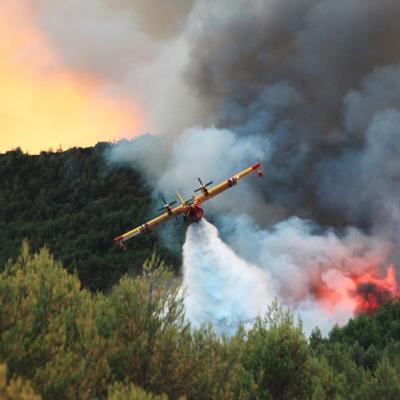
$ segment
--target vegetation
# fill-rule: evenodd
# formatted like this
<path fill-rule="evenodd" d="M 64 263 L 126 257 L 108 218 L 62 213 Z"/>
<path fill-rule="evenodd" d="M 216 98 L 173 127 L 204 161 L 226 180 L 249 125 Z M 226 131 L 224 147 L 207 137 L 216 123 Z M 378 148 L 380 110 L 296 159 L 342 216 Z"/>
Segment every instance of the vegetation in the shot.
<path fill-rule="evenodd" d="M 0 277 L 0 398 L 13 399 L 92 399 L 135 400 L 198 399 L 400 399 L 400 344 L 398 334 L 400 303 L 388 303 L 371 316 L 361 315 L 342 328 L 335 327 L 326 339 L 317 328 L 307 339 L 289 311 L 274 303 L 264 318 L 258 320 L 252 329 L 245 331 L 241 326 L 232 338 L 217 338 L 210 327 L 194 330 L 185 321 L 182 300 L 170 270 L 154 255 L 144 264 L 143 273 L 135 278 L 125 276 L 107 293 L 93 292 L 81 287 L 77 274 L 70 274 L 56 262 L 45 248 L 32 255 L 25 241 L 17 260 L 7 263 Z"/>
<path fill-rule="evenodd" d="M 76 148 L 63 152 L 43 152 L 39 155 L 31 156 L 23 153 L 19 149 L 0 155 L 0 269 L 10 258 L 15 259 L 23 239 L 28 238 L 32 247 L 36 251 L 46 245 L 70 272 L 76 271 L 83 286 L 95 291 L 109 289 L 124 273 L 140 274 L 144 260 L 149 256 L 151 249 L 155 249 L 165 259 L 172 261 L 171 255 L 160 245 L 155 234 L 149 233 L 130 243 L 126 253 L 121 252 L 113 243 L 113 238 L 134 226 L 141 224 L 149 216 L 148 211 L 152 209 L 149 190 L 138 173 L 128 166 L 107 164 L 104 154 L 111 145 L 106 143 L 100 143 L 92 148 Z"/>
<path fill-rule="evenodd" d="M 29 382 L 27 382 L 20 378 L 13 379 L 7 382 L 6 365 L 4 364 L 0 364 L 0 399 L 5 400 L 41 400 L 41 397 L 35 393 L 31 386 Z"/>

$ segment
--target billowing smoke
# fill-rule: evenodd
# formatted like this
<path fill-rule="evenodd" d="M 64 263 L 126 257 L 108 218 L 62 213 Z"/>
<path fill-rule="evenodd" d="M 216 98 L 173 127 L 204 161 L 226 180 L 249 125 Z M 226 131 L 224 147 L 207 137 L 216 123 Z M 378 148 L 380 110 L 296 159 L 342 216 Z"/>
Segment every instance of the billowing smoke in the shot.
<path fill-rule="evenodd" d="M 237 256 L 255 265 L 260 269 L 269 273 L 270 284 L 274 289 L 274 293 L 281 302 L 290 306 L 303 321 L 306 332 L 318 325 L 325 333 L 336 323 L 342 324 L 358 312 L 372 311 L 386 300 L 399 298 L 400 292 L 395 279 L 378 278 L 380 270 L 386 270 L 392 249 L 391 244 L 382 238 L 365 234 L 355 228 L 348 228 L 339 233 L 331 229 L 322 229 L 313 222 L 292 217 L 275 225 L 269 229 L 260 229 L 251 217 L 242 215 L 236 217 L 222 216 L 217 219 L 217 224 L 222 227 L 220 233 L 224 240 L 235 252 Z M 376 285 L 370 293 L 370 303 L 364 302 L 363 285 L 368 283 Z"/>
<path fill-rule="evenodd" d="M 397 198 L 392 196 L 393 190 L 376 196 L 376 189 L 382 186 L 380 173 L 369 170 L 362 173 L 362 178 L 358 179 L 360 168 L 365 167 L 371 141 L 383 148 L 393 146 L 386 141 L 399 141 L 399 124 L 384 122 L 393 116 L 384 111 L 398 108 L 400 103 L 399 72 L 400 53 L 395 39 L 400 34 L 400 26 L 397 22 L 400 12 L 400 3 L 395 0 L 385 0 L 379 3 L 373 0 L 332 1 L 328 0 L 270 1 L 236 2 L 228 8 L 225 2 L 215 2 L 204 11 L 207 16 L 202 27 L 195 35 L 189 74 L 204 100 L 212 109 L 216 116 L 218 126 L 228 127 L 243 135 L 259 132 L 268 137 L 274 149 L 270 164 L 268 181 L 264 188 L 266 197 L 284 206 L 288 215 L 302 215 L 324 224 L 339 226 L 354 224 L 374 227 L 382 222 L 370 208 L 370 204 L 386 208 L 385 203 L 397 204 Z M 392 166 L 391 176 L 396 179 L 393 169 L 393 154 L 383 162 Z M 365 177 L 371 190 L 365 191 Z M 367 219 L 360 220 L 360 214 L 368 215 Z M 346 172 L 342 174 L 344 162 Z M 381 128 L 388 130 L 384 135 Z M 350 186 L 356 190 L 346 190 Z"/>
<path fill-rule="evenodd" d="M 314 224 L 294 217 L 278 224 L 269 230 L 259 230 L 249 216 L 224 217 L 218 221 L 224 241 L 220 238 L 216 227 L 205 221 L 189 227 L 183 249 L 184 286 L 187 290 L 186 305 L 189 319 L 196 324 L 212 321 L 218 332 L 233 333 L 239 322 L 249 323 L 258 315 L 263 313 L 274 297 L 284 304 L 289 305 L 303 321 L 305 330 L 308 334 L 317 325 L 326 333 L 336 323 L 342 324 L 358 312 L 371 312 L 385 301 L 399 297 L 400 293 L 392 270 L 386 279 L 377 278 L 374 273 L 385 264 L 390 250 L 385 243 L 376 238 L 369 237 L 351 227 L 340 238 L 332 231 L 321 233 Z"/>
<path fill-rule="evenodd" d="M 74 71 L 104 82 L 101 89 L 104 93 L 134 100 L 144 114 L 147 129 L 159 133 L 175 132 L 207 119 L 202 110 L 201 103 L 186 84 L 181 72 L 189 61 L 189 48 L 185 32 L 188 19 L 195 0 L 161 0 L 157 1 L 137 0 L 88 0 L 83 2 L 79 0 L 22 0 L 23 4 L 32 11 L 36 23 L 46 34 L 53 47 L 58 50 L 62 62 Z M 176 111 L 180 109 L 180 117 L 176 117 Z"/>
<path fill-rule="evenodd" d="M 391 264 L 399 265 L 398 247 L 400 210 L 400 51 L 398 47 L 400 4 L 397 0 L 298 0 L 225 0 L 159 1 L 98 0 L 58 2 L 47 0 L 24 0 L 35 7 L 37 21 L 63 56 L 64 62 L 72 68 L 91 72 L 109 83 L 102 89 L 134 97 L 144 109 L 149 130 L 156 136 L 147 135 L 133 141 L 117 143 L 108 156 L 110 160 L 128 162 L 142 170 L 154 187 L 155 198 L 160 190 L 171 198 L 175 189 L 190 197 L 198 176 L 219 181 L 256 161 L 262 161 L 266 176 L 262 181 L 252 177 L 205 205 L 205 212 L 214 218 L 222 239 L 231 249 L 218 239 L 214 229 L 205 223 L 188 231 L 184 251 L 184 278 L 189 293 L 188 314 L 201 321 L 211 318 L 220 329 L 230 330 L 237 318 L 251 319 L 273 295 L 291 305 L 302 317 L 307 325 L 342 323 L 360 309 L 359 284 L 365 285 L 364 276 L 381 283 L 367 288 L 383 287 L 389 293 L 385 269 Z M 235 286 L 249 308 L 237 314 L 235 301 L 222 295 L 218 298 L 210 290 L 230 292 L 222 283 L 231 284 L 239 269 L 238 264 L 249 274 L 248 280 L 235 280 Z M 265 292 L 256 306 L 248 290 L 258 273 L 265 277 Z M 223 268 L 219 261 L 230 260 L 231 266 Z M 193 279 L 194 266 L 203 279 Z M 209 273 L 212 267 L 210 260 L 214 260 L 216 274 Z M 226 258 L 215 257 L 217 247 Z M 203 255 L 198 244 L 209 250 Z"/>

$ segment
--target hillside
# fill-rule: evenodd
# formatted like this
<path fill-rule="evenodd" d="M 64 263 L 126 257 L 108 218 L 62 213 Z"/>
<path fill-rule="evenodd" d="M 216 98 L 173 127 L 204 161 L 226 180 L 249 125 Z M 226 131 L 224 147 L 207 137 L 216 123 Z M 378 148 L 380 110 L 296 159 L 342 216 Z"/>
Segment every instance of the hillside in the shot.
<path fill-rule="evenodd" d="M 62 152 L 43 152 L 38 155 L 28 155 L 17 149 L 0 155 L 0 269 L 4 266 L 7 260 L 14 259 L 19 252 L 23 239 L 27 239 L 35 252 L 45 244 L 70 272 L 76 270 L 83 286 L 95 290 L 104 290 L 112 286 L 126 272 L 137 273 L 141 271 L 143 262 L 153 250 L 169 261 L 171 257 L 162 247 L 158 241 L 157 236 L 151 233 L 129 243 L 128 252 L 122 252 L 113 244 L 113 238 L 127 229 L 142 222 L 149 214 L 152 208 L 148 188 L 138 173 L 128 166 L 109 166 L 102 155 L 110 144 L 100 143 L 93 148 L 75 148 Z"/>

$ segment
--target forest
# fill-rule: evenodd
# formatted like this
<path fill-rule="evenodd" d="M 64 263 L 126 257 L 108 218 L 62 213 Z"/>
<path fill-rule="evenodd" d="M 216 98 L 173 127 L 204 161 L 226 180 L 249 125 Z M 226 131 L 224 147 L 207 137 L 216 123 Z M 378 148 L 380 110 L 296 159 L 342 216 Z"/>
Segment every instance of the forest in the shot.
<path fill-rule="evenodd" d="M 210 326 L 193 328 L 185 318 L 183 300 L 178 281 L 176 256 L 170 254 L 152 233 L 133 243 L 124 254 L 116 248 L 111 239 L 126 229 L 141 223 L 153 209 L 150 191 L 139 174 L 127 165 L 109 165 L 103 157 L 108 145 L 104 143 L 88 149 L 75 148 L 64 152 L 44 152 L 36 156 L 27 155 L 18 149 L 0 155 L 0 175 L 2 184 L 0 202 L 0 399 L 20 400 L 43 399 L 93 399 L 134 400 L 163 399 L 400 399 L 400 302 L 388 302 L 369 315 L 360 314 L 342 327 L 335 326 L 326 337 L 316 327 L 309 337 L 305 335 L 302 326 L 289 309 L 276 300 L 250 330 L 240 326 L 232 337 L 218 337 Z"/>
<path fill-rule="evenodd" d="M 16 260 L 7 263 L 0 277 L 0 399 L 138 399 L 378 399 L 400 399 L 400 303 L 387 303 L 371 315 L 360 315 L 343 327 L 335 327 L 326 338 L 316 327 L 309 338 L 305 337 L 300 321 L 295 320 L 290 311 L 275 301 L 249 331 L 240 326 L 233 337 L 217 337 L 210 326 L 194 329 L 185 321 L 182 298 L 171 269 L 154 253 L 144 264 L 142 273 L 134 277 L 126 275 L 105 294 L 82 288 L 77 273 L 71 274 L 44 248 L 34 255 L 25 241 Z"/>
<path fill-rule="evenodd" d="M 110 143 L 99 143 L 95 147 L 43 152 L 38 155 L 27 155 L 19 149 L 0 154 L 0 270 L 10 258 L 17 257 L 23 239 L 28 239 L 31 247 L 35 251 L 46 245 L 69 272 L 76 271 L 83 286 L 93 291 L 110 289 L 124 273 L 136 274 L 140 272 L 144 261 L 153 250 L 174 265 L 174 257 L 159 242 L 156 235 L 152 232 L 129 244 L 127 252 L 122 252 L 114 245 L 113 238 L 131 228 L 138 225 L 151 216 L 155 208 L 150 197 L 150 191 L 142 178 L 131 166 L 107 163 L 105 155 Z"/>

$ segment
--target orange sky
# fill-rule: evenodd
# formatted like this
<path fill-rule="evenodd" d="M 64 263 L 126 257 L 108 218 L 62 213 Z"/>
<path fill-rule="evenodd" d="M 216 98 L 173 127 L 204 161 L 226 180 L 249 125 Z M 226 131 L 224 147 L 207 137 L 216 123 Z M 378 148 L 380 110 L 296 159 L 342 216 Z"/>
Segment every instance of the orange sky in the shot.
<path fill-rule="evenodd" d="M 142 119 L 137 106 L 127 99 L 100 95 L 100 86 L 106 82 L 99 82 L 97 77 L 84 76 L 60 66 L 57 54 L 47 41 L 45 35 L 30 24 L 29 11 L 19 6 L 3 2 L 0 17 L 0 153 L 18 147 L 32 154 L 51 148 L 56 149 L 61 145 L 63 149 L 75 146 L 86 146 L 93 145 L 99 141 L 115 140 L 124 137 L 131 137 L 138 133 L 143 125 Z"/>

